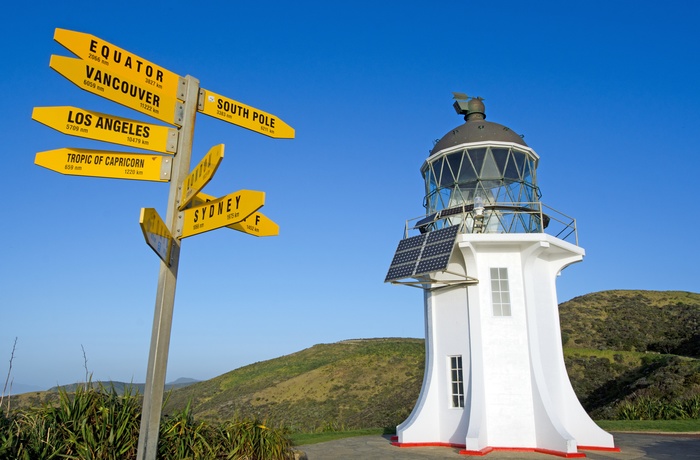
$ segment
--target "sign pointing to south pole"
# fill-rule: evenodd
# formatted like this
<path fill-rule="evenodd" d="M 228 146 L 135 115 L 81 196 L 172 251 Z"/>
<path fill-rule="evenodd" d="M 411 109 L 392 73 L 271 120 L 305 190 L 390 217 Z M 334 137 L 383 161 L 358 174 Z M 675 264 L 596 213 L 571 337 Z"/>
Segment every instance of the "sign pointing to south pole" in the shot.
<path fill-rule="evenodd" d="M 64 148 L 48 151 L 38 152 L 35 157 L 35 164 L 62 174 L 70 175 L 164 182 L 169 182 L 172 166 L 172 157 L 153 154 L 124 153 L 108 151 L 71 148 Z"/>
<path fill-rule="evenodd" d="M 212 147 L 202 160 L 185 179 L 183 183 L 182 193 L 179 208 L 179 210 L 183 210 L 192 200 L 196 195 L 211 179 L 218 168 L 224 156 L 224 144 L 219 145 Z"/>
<path fill-rule="evenodd" d="M 200 92 L 198 106 L 198 111 L 202 113 L 274 138 L 295 138 L 295 130 L 274 115 L 267 113 L 255 108 L 217 94 L 202 88 Z"/>
<path fill-rule="evenodd" d="M 182 89 L 181 77 L 176 74 L 127 51 L 90 34 L 57 28 L 54 34 L 54 40 L 85 61 L 95 63 L 108 68 L 111 73 L 120 75 L 151 90 L 155 93 L 175 97 L 184 100 L 184 93 Z"/>
<path fill-rule="evenodd" d="M 55 107 L 34 107 L 32 114 L 33 119 L 62 133 L 74 136 L 165 153 L 175 154 L 177 145 L 178 133 L 176 129 L 142 122 L 68 106 L 57 106 Z"/>
<path fill-rule="evenodd" d="M 171 261 L 172 235 L 163 221 L 157 212 L 154 208 L 142 208 L 141 211 L 139 223 L 147 243 L 162 260 L 170 267 Z"/>
<path fill-rule="evenodd" d="M 217 199 L 180 212 L 182 227 L 176 231 L 176 236 L 181 239 L 240 222 L 263 206 L 265 201 L 265 193 L 260 191 L 241 190 Z"/>
<path fill-rule="evenodd" d="M 55 55 L 51 55 L 50 67 L 80 88 L 170 124 L 182 126 L 184 106 L 174 96 L 156 93 L 151 88 L 144 85 L 135 83 L 113 72 L 107 67 L 78 59 Z"/>

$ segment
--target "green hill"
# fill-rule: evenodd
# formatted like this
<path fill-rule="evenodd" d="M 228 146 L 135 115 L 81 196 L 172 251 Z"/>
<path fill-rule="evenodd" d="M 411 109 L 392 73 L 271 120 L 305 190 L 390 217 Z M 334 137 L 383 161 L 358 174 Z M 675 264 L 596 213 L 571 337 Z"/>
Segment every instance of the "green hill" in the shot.
<path fill-rule="evenodd" d="M 424 370 L 424 340 L 411 338 L 352 339 L 332 344 L 320 344 L 292 354 L 242 367 L 212 379 L 172 390 L 164 413 L 182 409 L 190 402 L 195 418 L 215 422 L 237 417 L 257 417 L 301 432 L 378 427 L 394 427 L 408 416 L 419 394 Z M 691 400 L 700 408 L 700 294 L 685 292 L 629 291 L 604 291 L 577 297 L 559 305 L 566 366 L 573 386 L 584 407 L 596 419 L 617 417 L 620 408 L 632 401 L 651 401 L 669 406 Z M 44 396 L 35 392 L 13 401 L 13 407 L 52 400 L 49 392 Z"/>

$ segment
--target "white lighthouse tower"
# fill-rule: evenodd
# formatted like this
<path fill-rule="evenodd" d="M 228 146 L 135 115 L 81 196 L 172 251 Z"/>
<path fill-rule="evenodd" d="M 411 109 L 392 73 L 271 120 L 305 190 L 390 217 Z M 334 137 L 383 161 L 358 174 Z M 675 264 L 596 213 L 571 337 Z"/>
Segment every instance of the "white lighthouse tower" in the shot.
<path fill-rule="evenodd" d="M 464 455 L 483 455 L 495 449 L 547 452 L 565 457 L 585 457 L 583 449 L 616 450 L 612 436 L 598 427 L 584 411 L 573 390 L 565 368 L 561 339 L 555 278 L 566 266 L 583 260 L 584 250 L 578 246 L 575 221 L 543 205 L 535 174 L 540 157 L 512 129 L 486 120 L 482 99 L 456 96 L 455 109 L 465 116 L 465 123 L 447 133 L 436 144 L 420 170 L 425 180 L 425 216 L 408 222 L 385 281 L 421 287 L 424 293 L 426 348 L 425 375 L 418 400 L 409 418 L 397 427 L 396 445 L 402 447 L 437 445 L 459 447 Z"/>

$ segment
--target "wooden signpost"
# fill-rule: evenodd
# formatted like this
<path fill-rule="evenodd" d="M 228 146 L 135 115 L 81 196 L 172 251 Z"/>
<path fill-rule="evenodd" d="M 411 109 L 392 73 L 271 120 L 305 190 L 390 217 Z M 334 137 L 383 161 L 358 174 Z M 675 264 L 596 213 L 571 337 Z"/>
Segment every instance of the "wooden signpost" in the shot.
<path fill-rule="evenodd" d="M 146 243 L 161 259 L 137 453 L 137 460 L 155 460 L 165 381 L 181 242 L 185 238 L 224 227 L 257 236 L 274 236 L 279 234 L 279 226 L 258 211 L 265 204 L 265 192 L 242 190 L 217 198 L 201 193 L 202 188 L 212 179 L 224 156 L 224 144 L 214 146 L 194 169 L 190 171 L 195 119 L 199 112 L 274 138 L 294 138 L 295 130 L 274 115 L 203 89 L 195 77 L 183 77 L 90 34 L 57 28 L 53 38 L 79 58 L 52 55 L 49 66 L 81 89 L 115 102 L 174 126 L 170 127 L 142 122 L 68 106 L 34 108 L 31 118 L 65 134 L 152 151 L 157 153 L 130 153 L 88 149 L 64 148 L 36 153 L 35 164 L 65 175 L 142 180 L 170 183 L 166 216 L 163 220 L 154 208 L 142 208 L 139 221 Z"/>

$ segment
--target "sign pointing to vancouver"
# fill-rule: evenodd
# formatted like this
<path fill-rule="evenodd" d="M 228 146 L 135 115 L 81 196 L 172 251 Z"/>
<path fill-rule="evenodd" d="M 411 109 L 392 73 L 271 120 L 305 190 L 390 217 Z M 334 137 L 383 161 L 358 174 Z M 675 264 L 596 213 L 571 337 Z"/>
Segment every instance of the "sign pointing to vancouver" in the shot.
<path fill-rule="evenodd" d="M 165 153 L 175 154 L 177 145 L 178 133 L 176 129 L 164 126 L 151 124 L 68 106 L 59 106 L 55 107 L 34 107 L 32 114 L 33 119 L 62 133 L 74 136 Z"/>
<path fill-rule="evenodd" d="M 54 34 L 54 40 L 85 61 L 101 65 L 108 69 L 111 73 L 123 76 L 132 81 L 141 85 L 145 88 L 149 88 L 155 93 L 183 99 L 181 77 L 174 73 L 90 34 L 57 28 Z"/>
<path fill-rule="evenodd" d="M 274 115 L 267 113 L 255 108 L 217 94 L 205 89 L 200 89 L 198 111 L 202 113 L 274 138 L 295 138 L 295 130 Z"/>
<path fill-rule="evenodd" d="M 202 188 L 209 182 L 218 168 L 224 156 L 224 145 L 220 144 L 212 147 L 202 160 L 185 179 L 183 183 L 182 193 L 179 207 L 179 211 L 185 208 Z"/>
<path fill-rule="evenodd" d="M 152 154 L 123 153 L 108 151 L 71 148 L 63 148 L 49 151 L 37 152 L 35 159 L 35 164 L 62 174 L 69 175 L 164 182 L 169 182 L 172 166 L 172 157 Z"/>
<path fill-rule="evenodd" d="M 217 199 L 180 212 L 182 225 L 181 231 L 175 233 L 181 239 L 240 222 L 263 206 L 265 201 L 265 193 L 260 191 L 241 190 Z"/>
<path fill-rule="evenodd" d="M 109 68 L 78 59 L 55 55 L 51 55 L 50 67 L 80 88 L 170 124 L 181 126 L 183 114 L 183 105 L 173 96 L 154 93 L 152 89 L 142 84 L 137 84 L 113 72 Z"/>

